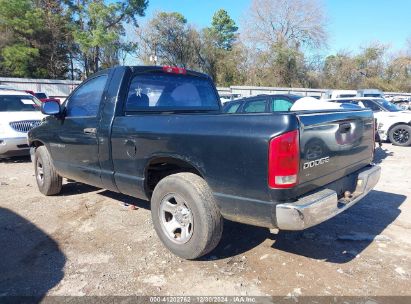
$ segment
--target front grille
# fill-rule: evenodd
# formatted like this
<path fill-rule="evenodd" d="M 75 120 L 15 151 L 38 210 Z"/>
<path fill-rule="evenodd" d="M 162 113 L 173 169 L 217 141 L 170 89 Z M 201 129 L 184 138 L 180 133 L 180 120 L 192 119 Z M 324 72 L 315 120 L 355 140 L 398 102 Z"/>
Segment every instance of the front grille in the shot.
<path fill-rule="evenodd" d="M 40 125 L 41 121 L 39 120 L 26 120 L 28 121 L 24 121 L 10 122 L 10 125 L 15 131 L 22 132 L 26 133 L 27 132 L 33 128 L 39 125 Z"/>

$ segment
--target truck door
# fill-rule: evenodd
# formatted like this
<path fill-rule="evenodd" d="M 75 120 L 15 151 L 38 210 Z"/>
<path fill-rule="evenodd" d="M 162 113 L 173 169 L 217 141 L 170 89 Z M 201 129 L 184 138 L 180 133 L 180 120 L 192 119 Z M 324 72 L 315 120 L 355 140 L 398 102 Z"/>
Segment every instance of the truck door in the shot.
<path fill-rule="evenodd" d="M 108 74 L 100 74 L 88 80 L 79 86 L 69 97 L 65 104 L 65 116 L 56 127 L 54 139 L 50 146 L 51 152 L 55 167 L 65 177 L 97 186 L 101 186 L 98 137 L 97 133 L 99 125 L 99 109 L 108 77 Z"/>

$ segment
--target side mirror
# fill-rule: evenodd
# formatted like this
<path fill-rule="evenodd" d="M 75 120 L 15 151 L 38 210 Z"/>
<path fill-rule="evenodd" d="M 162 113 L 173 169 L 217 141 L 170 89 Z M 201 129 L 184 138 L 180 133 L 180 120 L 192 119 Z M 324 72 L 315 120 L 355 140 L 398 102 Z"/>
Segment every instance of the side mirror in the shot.
<path fill-rule="evenodd" d="M 46 115 L 60 115 L 62 111 L 61 110 L 60 104 L 56 101 L 52 100 L 53 101 L 47 101 L 41 104 L 41 112 Z"/>

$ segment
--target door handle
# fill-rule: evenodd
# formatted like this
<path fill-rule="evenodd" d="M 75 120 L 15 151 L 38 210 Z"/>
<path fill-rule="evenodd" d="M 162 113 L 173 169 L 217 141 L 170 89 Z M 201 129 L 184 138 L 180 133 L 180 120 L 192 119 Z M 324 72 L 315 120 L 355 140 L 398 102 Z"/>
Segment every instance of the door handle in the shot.
<path fill-rule="evenodd" d="M 84 130 L 83 128 L 83 133 L 86 134 L 88 134 L 95 135 L 97 132 L 96 128 L 85 128 Z"/>

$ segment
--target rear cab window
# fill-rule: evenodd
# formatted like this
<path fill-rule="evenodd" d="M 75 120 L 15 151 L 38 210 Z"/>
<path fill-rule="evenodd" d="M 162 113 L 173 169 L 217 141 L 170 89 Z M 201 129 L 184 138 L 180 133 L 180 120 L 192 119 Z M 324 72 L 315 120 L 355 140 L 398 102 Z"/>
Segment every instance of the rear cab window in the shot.
<path fill-rule="evenodd" d="M 146 73 L 137 74 L 132 77 L 127 96 L 125 107 L 125 111 L 153 111 L 198 110 L 219 110 L 220 106 L 219 99 L 213 84 L 209 78 L 202 77 L 186 74 L 176 74 L 161 72 L 150 72 Z"/>

